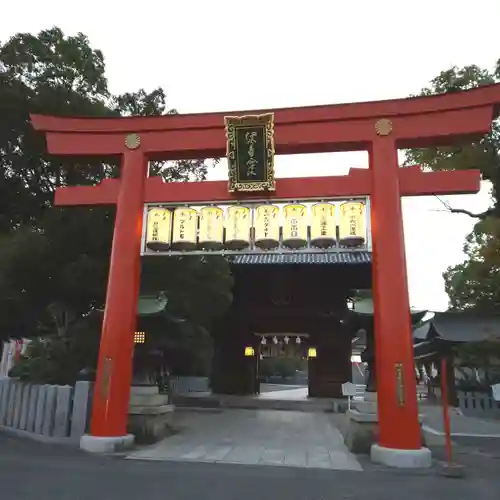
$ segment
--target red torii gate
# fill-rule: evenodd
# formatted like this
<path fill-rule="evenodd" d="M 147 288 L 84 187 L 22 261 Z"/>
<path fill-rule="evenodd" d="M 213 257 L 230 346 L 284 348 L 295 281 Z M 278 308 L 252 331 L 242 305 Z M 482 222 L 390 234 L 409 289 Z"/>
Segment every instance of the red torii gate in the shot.
<path fill-rule="evenodd" d="M 287 199 L 371 196 L 371 221 L 373 244 L 373 273 L 379 421 L 379 445 L 390 450 L 420 450 L 422 445 L 418 415 L 401 206 L 400 196 L 470 193 L 479 192 L 480 177 L 479 171 L 422 173 L 419 167 L 398 168 L 397 149 L 423 147 L 476 138 L 489 132 L 500 101 L 500 85 L 491 85 L 467 91 L 427 97 L 360 103 L 271 110 L 275 118 L 275 146 L 277 154 L 291 154 L 365 150 L 369 151 L 370 169 L 352 169 L 348 176 L 277 179 L 275 192 L 265 195 L 270 199 Z M 95 187 L 64 187 L 56 190 L 55 205 L 95 205 L 116 203 L 117 207 L 90 435 L 100 442 L 124 441 L 126 434 L 128 406 L 131 383 L 133 344 L 140 276 L 140 250 L 144 202 L 222 202 L 263 197 L 262 193 L 229 193 L 226 182 L 165 183 L 158 177 L 147 178 L 148 161 L 221 157 L 225 155 L 224 116 L 258 114 L 264 111 L 174 115 L 155 117 L 92 118 L 31 116 L 34 129 L 45 132 L 49 154 L 58 155 L 121 156 L 121 179 L 105 180 Z"/>

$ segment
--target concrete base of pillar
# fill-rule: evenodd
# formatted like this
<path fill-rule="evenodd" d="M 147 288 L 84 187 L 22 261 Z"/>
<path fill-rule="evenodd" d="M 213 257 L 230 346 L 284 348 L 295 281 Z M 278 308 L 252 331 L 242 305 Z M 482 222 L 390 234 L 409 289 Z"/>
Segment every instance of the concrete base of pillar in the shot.
<path fill-rule="evenodd" d="M 379 428 L 377 408 L 377 393 L 371 392 L 367 392 L 364 396 L 364 400 L 355 403 L 355 409 L 348 410 L 346 413 L 346 422 L 342 432 L 345 444 L 352 453 L 369 455 L 372 451 L 372 446 L 377 444 L 379 439 Z"/>
<path fill-rule="evenodd" d="M 376 403 L 378 399 L 377 392 L 365 392 L 363 397 L 364 401 L 373 402 L 375 402 Z"/>
<path fill-rule="evenodd" d="M 113 453 L 123 451 L 133 447 L 135 438 L 133 434 L 127 434 L 129 435 L 114 437 L 99 437 L 88 435 L 83 435 L 80 440 L 80 447 L 81 449 L 90 453 L 101 453 L 99 454 Z"/>
<path fill-rule="evenodd" d="M 359 454 L 370 454 L 371 445 L 378 441 L 378 418 L 376 413 L 361 413 L 356 410 L 348 410 L 346 414 L 346 424 L 343 430 L 343 435 L 345 444 L 352 453 Z"/>
<path fill-rule="evenodd" d="M 432 464 L 432 458 L 431 451 L 426 448 L 421 448 L 418 450 L 407 450 L 386 448 L 376 444 L 371 445 L 371 460 L 376 463 L 385 465 L 396 468 L 429 468 Z"/>
<path fill-rule="evenodd" d="M 355 403 L 355 409 L 348 410 L 346 413 L 347 422 L 343 433 L 344 437 L 344 441 L 348 449 L 355 454 L 369 454 L 372 444 L 377 443 L 378 437 L 377 393 L 366 392 L 364 395 L 364 400 Z"/>
<path fill-rule="evenodd" d="M 165 394 L 160 394 L 157 386 L 145 387 L 140 387 L 132 386 L 129 407 L 128 425 L 127 430 L 135 435 L 137 444 L 151 444 L 175 432 L 174 424 L 175 406 L 168 403 L 169 397 Z"/>

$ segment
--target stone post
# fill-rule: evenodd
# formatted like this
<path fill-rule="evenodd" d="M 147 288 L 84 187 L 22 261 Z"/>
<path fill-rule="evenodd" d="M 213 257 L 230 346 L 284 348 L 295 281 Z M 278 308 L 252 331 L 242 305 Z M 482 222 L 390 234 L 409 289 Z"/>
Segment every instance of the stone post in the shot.
<path fill-rule="evenodd" d="M 44 425 L 45 408 L 48 385 L 40 385 L 38 391 L 38 395 L 35 414 L 34 428 L 34 432 L 38 434 L 42 434 L 43 425 Z"/>
<path fill-rule="evenodd" d="M 90 417 L 91 401 L 92 382 L 88 381 L 77 381 L 75 385 L 73 400 L 73 405 L 71 423 L 70 436 L 72 439 L 79 440 L 88 430 L 88 426 Z"/>
<path fill-rule="evenodd" d="M 73 387 L 68 385 L 64 386 L 57 386 L 56 405 L 54 417 L 54 426 L 53 435 L 56 437 L 67 437 L 69 433 L 70 413 L 72 398 Z"/>
<path fill-rule="evenodd" d="M 36 414 L 40 385 L 32 385 L 28 407 L 28 412 L 26 428 L 27 432 L 34 432 Z"/>
<path fill-rule="evenodd" d="M 7 411 L 9 399 L 9 394 L 12 389 L 12 380 L 9 378 L 0 378 L 0 425 L 5 425 L 7 418 Z"/>
<path fill-rule="evenodd" d="M 27 426 L 28 410 L 29 403 L 31 395 L 31 389 L 32 385 L 26 382 L 23 386 L 21 396 L 21 406 L 19 426 L 19 430 L 26 430 Z"/>

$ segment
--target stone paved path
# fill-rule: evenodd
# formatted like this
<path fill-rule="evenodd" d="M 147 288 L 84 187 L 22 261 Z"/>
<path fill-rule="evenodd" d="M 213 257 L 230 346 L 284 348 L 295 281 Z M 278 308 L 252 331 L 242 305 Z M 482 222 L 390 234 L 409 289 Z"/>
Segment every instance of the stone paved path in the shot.
<path fill-rule="evenodd" d="M 308 388 L 303 386 L 288 387 L 282 386 L 273 386 L 269 384 L 262 390 L 262 387 L 266 384 L 261 384 L 261 394 L 254 397 L 259 399 L 278 400 L 308 401 Z M 356 387 L 357 395 L 354 399 L 359 399 L 363 396 L 365 389 L 364 385 L 357 384 Z"/>
<path fill-rule="evenodd" d="M 235 410 L 216 412 L 207 412 L 185 411 L 179 412 L 178 417 L 184 428 L 179 434 L 168 438 L 155 445 L 132 453 L 126 458 L 140 460 L 206 462 L 213 463 L 257 465 L 270 465 L 359 471 L 363 468 L 355 457 L 346 448 L 340 433 L 334 426 L 328 414 L 270 410 Z"/>

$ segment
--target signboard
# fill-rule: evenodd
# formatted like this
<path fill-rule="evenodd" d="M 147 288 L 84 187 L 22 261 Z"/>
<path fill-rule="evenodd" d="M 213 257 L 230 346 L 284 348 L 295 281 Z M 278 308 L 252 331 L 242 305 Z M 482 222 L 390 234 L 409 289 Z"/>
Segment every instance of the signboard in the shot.
<path fill-rule="evenodd" d="M 239 250 L 249 247 L 250 243 L 251 216 L 251 212 L 249 208 L 244 206 L 232 206 L 227 209 L 226 228 L 226 238 L 225 242 L 228 249 Z"/>
<path fill-rule="evenodd" d="M 493 399 L 496 401 L 500 401 L 500 383 L 496 383 L 498 384 L 491 385 Z"/>
<path fill-rule="evenodd" d="M 307 206 L 300 204 L 289 205 L 286 205 L 283 210 L 284 214 L 283 233 L 283 244 L 288 247 L 293 248 L 298 248 L 306 246 L 308 238 L 307 237 L 308 228 L 307 221 Z"/>
<path fill-rule="evenodd" d="M 196 248 L 197 236 L 197 211 L 191 208 L 182 207 L 174 209 L 172 248 L 179 250 L 193 250 Z"/>
<path fill-rule="evenodd" d="M 348 398 L 348 408 L 350 411 L 351 407 L 351 398 L 356 396 L 356 384 L 355 384 L 351 382 L 344 382 L 341 387 L 343 396 L 349 397 Z"/>
<path fill-rule="evenodd" d="M 227 156 L 229 171 L 229 192 L 240 191 L 275 191 L 274 162 L 274 113 L 269 114 L 242 116 L 238 117 L 232 116 L 225 117 L 226 140 Z"/>
<path fill-rule="evenodd" d="M 148 211 L 146 227 L 146 247 L 151 250 L 158 251 L 170 249 L 171 239 L 171 228 L 172 218 L 171 211 L 166 208 L 153 208 Z"/>
<path fill-rule="evenodd" d="M 272 205 L 261 205 L 255 208 L 254 227 L 254 241 L 256 246 L 260 248 L 267 249 L 278 247 L 280 240 L 280 234 L 279 207 Z"/>
<path fill-rule="evenodd" d="M 201 208 L 199 218 L 199 247 L 206 249 L 220 249 L 223 247 L 224 235 L 224 213 L 222 209 L 218 207 L 210 206 Z"/>
<path fill-rule="evenodd" d="M 335 218 L 335 206 L 330 203 L 319 203 L 312 206 L 311 235 L 311 243 L 315 246 L 321 248 L 326 248 L 332 246 L 336 240 L 336 230 L 337 228 Z"/>
<path fill-rule="evenodd" d="M 359 246 L 365 243 L 366 234 L 365 219 L 365 204 L 358 202 L 346 202 L 341 205 L 340 210 L 340 227 L 339 233 L 341 246 L 354 247 Z"/>
<path fill-rule="evenodd" d="M 356 209 L 356 225 L 348 236 L 352 240 L 337 238 L 339 234 L 346 236 L 341 230 L 342 224 L 346 220 L 342 216 L 342 207 L 347 215 L 351 215 L 349 210 L 345 210 L 346 202 L 342 200 L 330 200 L 318 203 L 305 201 L 288 202 L 283 199 L 270 204 L 264 200 L 255 200 L 242 205 L 237 202 L 222 206 L 203 204 L 188 206 L 165 205 L 161 206 L 146 205 L 143 241 L 141 251 L 143 255 L 227 254 L 250 253 L 323 253 L 342 251 L 370 250 L 367 244 L 370 235 L 364 219 L 366 212 L 365 204 L 367 199 L 353 201 Z M 356 245 L 353 238 L 357 238 Z"/>
<path fill-rule="evenodd" d="M 345 382 L 347 383 L 343 383 L 341 387 L 343 396 L 347 396 L 352 397 L 356 396 L 357 392 L 356 391 L 356 384 L 355 384 L 351 382 Z"/>

